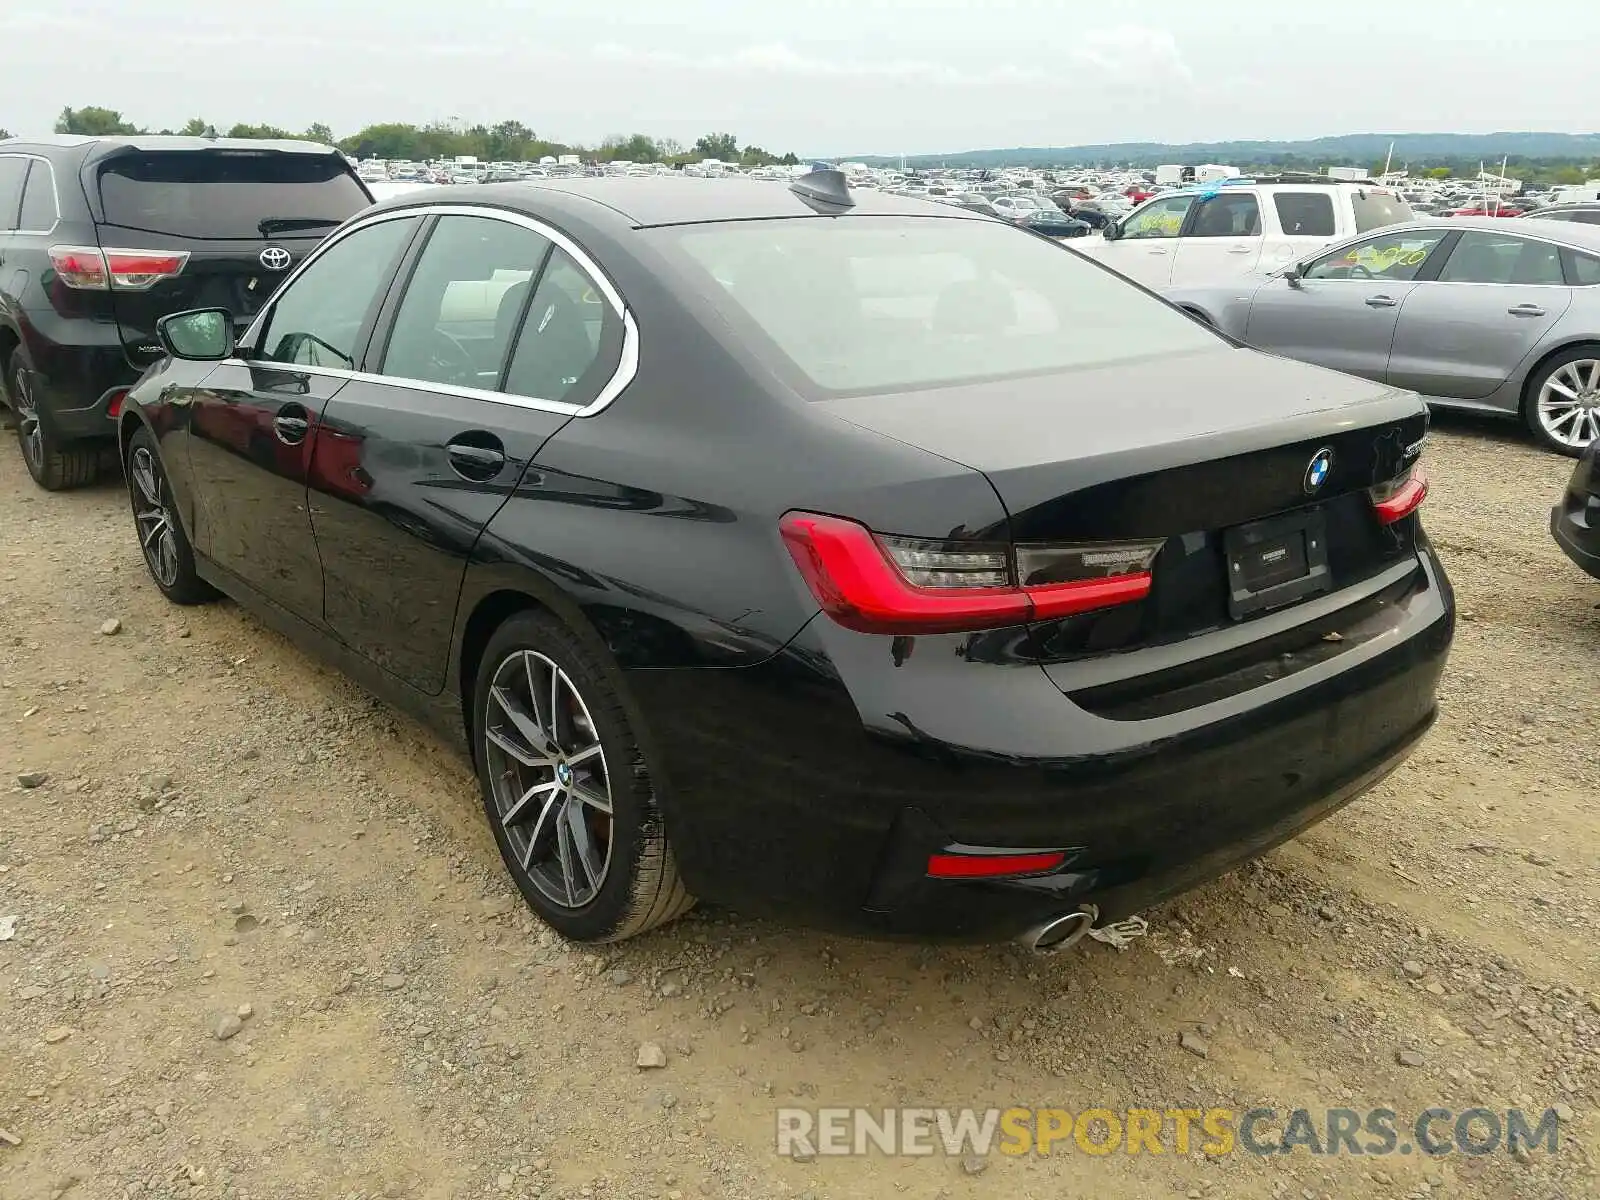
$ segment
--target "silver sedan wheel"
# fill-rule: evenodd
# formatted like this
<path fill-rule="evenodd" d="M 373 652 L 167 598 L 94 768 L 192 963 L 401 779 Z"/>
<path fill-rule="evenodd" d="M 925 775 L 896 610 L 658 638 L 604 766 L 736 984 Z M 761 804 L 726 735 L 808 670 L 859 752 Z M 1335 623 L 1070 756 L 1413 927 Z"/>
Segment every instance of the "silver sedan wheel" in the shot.
<path fill-rule="evenodd" d="M 489 691 L 483 738 L 496 812 L 509 845 L 530 881 L 553 904 L 566 909 L 580 909 L 596 898 L 610 868 L 612 841 L 612 800 L 606 758 L 588 708 L 569 676 L 547 657 L 534 651 L 519 651 L 506 657 L 496 668 Z"/>
<path fill-rule="evenodd" d="M 129 471 L 134 493 L 134 511 L 143 554 L 151 573 L 164 588 L 175 587 L 179 570 L 179 558 L 173 517 L 169 508 L 161 474 L 150 451 L 142 446 L 134 450 L 129 463 Z"/>
<path fill-rule="evenodd" d="M 1557 368 L 1542 385 L 1537 404 L 1537 418 L 1547 435 L 1559 443 L 1577 449 L 1586 448 L 1600 433 L 1600 359 L 1579 359 Z"/>

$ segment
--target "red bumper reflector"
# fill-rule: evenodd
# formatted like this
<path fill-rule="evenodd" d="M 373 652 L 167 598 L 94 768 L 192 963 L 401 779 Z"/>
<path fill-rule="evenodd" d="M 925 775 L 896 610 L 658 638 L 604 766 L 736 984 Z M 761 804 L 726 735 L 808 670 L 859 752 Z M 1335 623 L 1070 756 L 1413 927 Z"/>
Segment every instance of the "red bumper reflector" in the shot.
<path fill-rule="evenodd" d="M 125 390 L 113 393 L 109 399 L 107 407 L 107 418 L 113 420 L 119 418 L 127 394 Z"/>
<path fill-rule="evenodd" d="M 1064 850 L 1006 854 L 961 854 L 937 853 L 930 856 L 927 871 L 928 877 L 955 879 L 990 878 L 1035 874 L 1052 870 L 1061 866 L 1067 857 Z"/>
<path fill-rule="evenodd" d="M 1374 503 L 1374 509 L 1381 524 L 1391 524 L 1415 512 L 1423 503 L 1428 493 L 1428 479 L 1422 467 L 1418 465 L 1413 470 L 1411 477 L 1391 497 Z"/>

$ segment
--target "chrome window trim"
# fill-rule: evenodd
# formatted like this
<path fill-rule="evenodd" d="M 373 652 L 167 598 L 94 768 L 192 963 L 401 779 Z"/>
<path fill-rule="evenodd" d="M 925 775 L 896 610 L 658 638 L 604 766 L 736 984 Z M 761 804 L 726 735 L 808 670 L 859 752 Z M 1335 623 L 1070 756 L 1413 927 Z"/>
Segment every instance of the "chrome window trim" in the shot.
<path fill-rule="evenodd" d="M 617 368 L 590 403 L 582 406 L 565 402 L 528 397 L 493 390 L 434 383 L 368 371 L 354 371 L 259 360 L 263 365 L 333 378 L 378 383 L 581 417 L 596 415 L 610 405 L 636 377 L 639 359 L 639 337 L 636 322 L 617 289 L 591 257 L 562 231 L 538 219 L 519 212 L 478 205 L 421 203 L 356 218 L 329 236 L 288 275 L 272 299 L 252 321 L 239 341 L 250 344 L 261 331 L 259 327 L 297 278 L 334 245 L 357 232 L 385 221 L 429 215 L 483 217 L 521 226 L 551 241 L 570 257 L 623 322 L 623 340 Z M 235 357 L 224 360 L 222 365 L 250 366 L 250 361 Z"/>
<path fill-rule="evenodd" d="M 53 164 L 46 156 L 20 151 L 0 151 L 0 158 L 17 158 L 43 163 L 49 172 L 51 192 L 56 214 L 54 222 L 46 229 L 20 229 L 2 231 L 11 234 L 22 234 L 32 236 L 48 236 L 54 233 L 62 221 L 60 196 Z M 19 195 L 19 220 L 20 218 L 20 206 L 24 195 Z M 25 175 L 23 192 L 26 192 L 27 175 Z"/>

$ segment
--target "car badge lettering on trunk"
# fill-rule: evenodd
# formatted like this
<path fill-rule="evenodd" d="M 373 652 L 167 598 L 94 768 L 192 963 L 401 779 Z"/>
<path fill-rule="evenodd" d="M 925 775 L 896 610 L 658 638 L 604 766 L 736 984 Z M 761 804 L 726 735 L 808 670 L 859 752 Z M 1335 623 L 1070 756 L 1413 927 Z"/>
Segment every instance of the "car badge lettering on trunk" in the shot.
<path fill-rule="evenodd" d="M 283 271 L 289 266 L 292 257 L 289 251 L 281 247 L 275 246 L 269 246 L 260 251 L 258 258 L 263 267 L 272 271 Z"/>
<path fill-rule="evenodd" d="M 1318 450 L 1307 466 L 1303 479 L 1303 489 L 1307 495 L 1316 493 L 1323 485 L 1331 472 L 1333 457 L 1331 449 L 1323 448 Z"/>

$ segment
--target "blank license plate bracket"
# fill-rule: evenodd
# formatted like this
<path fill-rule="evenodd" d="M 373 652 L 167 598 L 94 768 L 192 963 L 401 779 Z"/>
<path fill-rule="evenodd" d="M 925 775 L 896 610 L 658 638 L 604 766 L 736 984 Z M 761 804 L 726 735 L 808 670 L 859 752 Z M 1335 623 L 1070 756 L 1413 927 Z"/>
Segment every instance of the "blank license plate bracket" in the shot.
<path fill-rule="evenodd" d="M 1331 589 L 1325 518 L 1321 509 L 1310 509 L 1236 527 L 1224 532 L 1224 547 L 1228 574 L 1230 615 L 1237 620 L 1282 607 Z"/>

